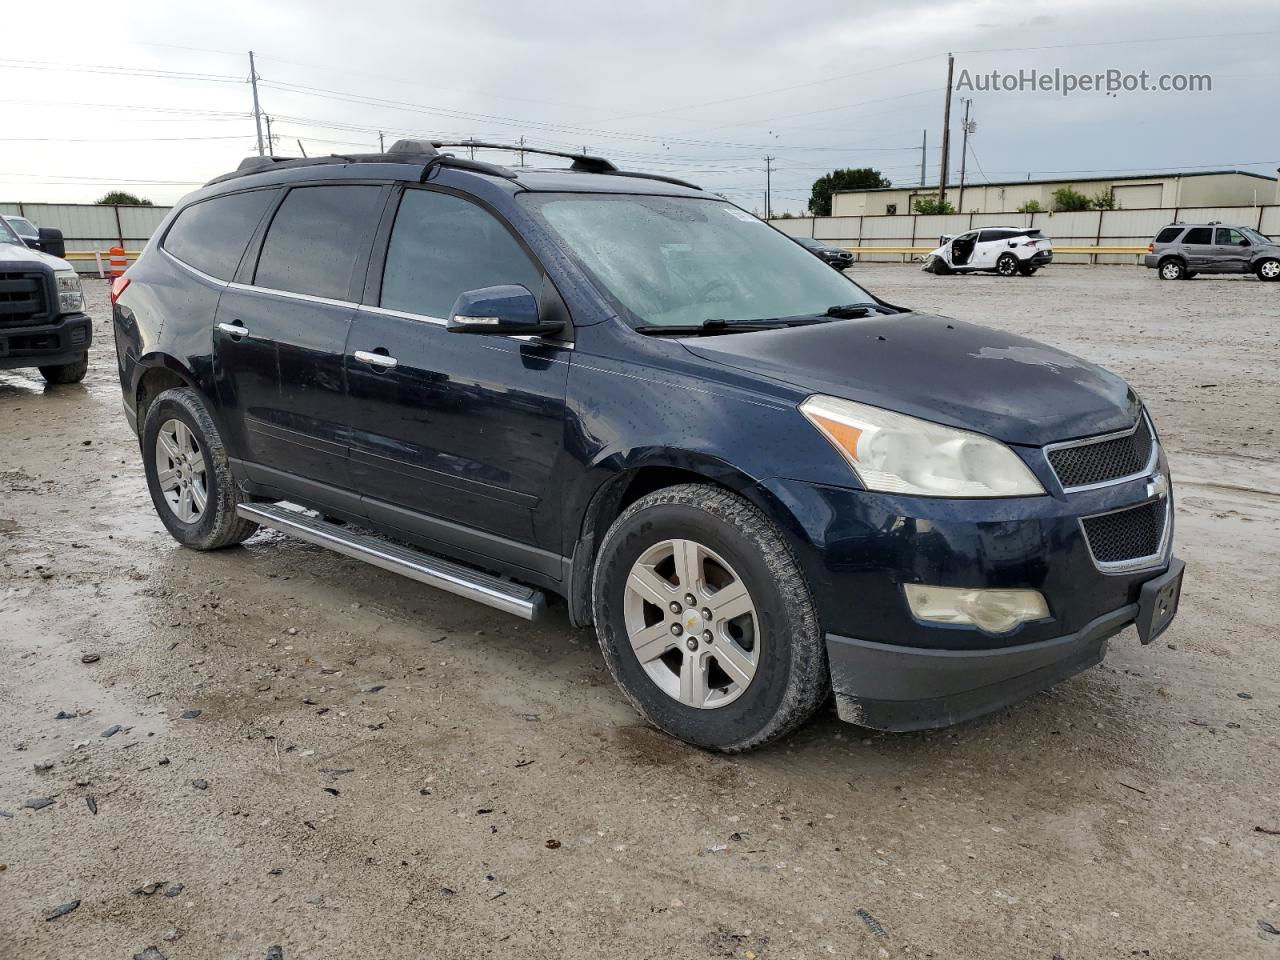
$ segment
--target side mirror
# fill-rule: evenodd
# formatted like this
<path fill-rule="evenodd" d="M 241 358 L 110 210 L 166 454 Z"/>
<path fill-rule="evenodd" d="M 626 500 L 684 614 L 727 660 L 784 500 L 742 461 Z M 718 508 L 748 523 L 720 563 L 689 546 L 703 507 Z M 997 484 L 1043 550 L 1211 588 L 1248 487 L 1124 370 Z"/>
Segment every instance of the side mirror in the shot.
<path fill-rule="evenodd" d="M 1243 247 L 1247 247 L 1251 246 L 1251 242 L 1247 239 L 1243 239 L 1239 242 L 1239 246 Z"/>
<path fill-rule="evenodd" d="M 66 253 L 63 232 L 56 228 L 50 228 L 40 227 L 39 232 L 39 248 L 53 256 L 64 259 Z"/>
<path fill-rule="evenodd" d="M 448 319 L 447 328 L 450 332 L 489 335 L 541 335 L 560 331 L 564 325 L 562 321 L 545 321 L 541 319 L 537 298 L 523 285 L 498 285 L 464 292 L 457 298 Z"/>

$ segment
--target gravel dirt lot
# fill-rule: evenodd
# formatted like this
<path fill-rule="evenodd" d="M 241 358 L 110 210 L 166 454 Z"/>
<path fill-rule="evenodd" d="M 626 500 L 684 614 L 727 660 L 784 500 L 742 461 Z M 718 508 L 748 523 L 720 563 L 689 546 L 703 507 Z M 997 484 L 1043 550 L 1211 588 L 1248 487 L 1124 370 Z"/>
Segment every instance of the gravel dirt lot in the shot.
<path fill-rule="evenodd" d="M 755 755 L 702 754 L 643 727 L 607 677 L 592 632 L 569 629 L 561 611 L 538 628 L 307 545 L 262 532 L 240 548 L 205 555 L 178 548 L 155 517 L 120 403 L 104 283 L 88 281 L 97 342 L 85 384 L 48 389 L 33 371 L 0 373 L 0 958 L 168 957 L 262 959 L 277 944 L 284 958 L 664 957 L 693 958 L 1280 958 L 1280 435 L 1280 286 L 1224 277 L 1169 284 L 1135 268 L 1050 267 L 1033 278 L 933 277 L 907 265 L 857 265 L 854 275 L 889 300 L 1017 331 L 1064 347 L 1128 376 L 1146 400 L 1171 455 L 1178 501 L 1177 551 L 1188 563 L 1180 618 L 1158 643 L 1141 648 L 1131 630 L 1116 639 L 1105 664 L 989 719 L 930 734 L 880 735 L 839 723 L 830 707 L 790 740 Z"/>

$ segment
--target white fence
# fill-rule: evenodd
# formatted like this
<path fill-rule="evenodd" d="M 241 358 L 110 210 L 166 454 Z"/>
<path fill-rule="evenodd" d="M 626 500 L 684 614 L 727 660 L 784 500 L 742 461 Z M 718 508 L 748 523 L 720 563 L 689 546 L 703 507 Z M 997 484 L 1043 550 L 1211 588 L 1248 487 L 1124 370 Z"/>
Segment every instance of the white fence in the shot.
<path fill-rule="evenodd" d="M 122 246 L 130 252 L 141 250 L 171 208 L 159 206 L 25 203 L 21 202 L 0 202 L 0 215 L 20 215 L 41 227 L 57 228 L 63 232 L 67 252 L 102 252 L 104 261 L 106 252 L 111 246 Z M 96 273 L 97 267 L 93 259 L 72 261 L 79 273 Z"/>
<path fill-rule="evenodd" d="M 865 253 L 867 247 L 935 249 L 941 234 L 957 234 L 976 227 L 1001 225 L 1038 228 L 1059 247 L 1145 247 L 1161 228 L 1175 221 L 1192 222 L 1220 221 L 1227 224 L 1249 226 L 1274 239 L 1280 237 L 1280 205 L 1242 207 L 1159 208 L 1068 213 L 1000 213 L 940 215 L 899 215 L 774 219 L 770 223 L 790 235 L 816 238 L 834 246 L 864 248 L 858 258 L 879 261 L 906 261 L 919 254 L 896 252 L 883 254 Z M 1134 253 L 1115 254 L 1055 254 L 1055 262 L 1134 264 Z"/>

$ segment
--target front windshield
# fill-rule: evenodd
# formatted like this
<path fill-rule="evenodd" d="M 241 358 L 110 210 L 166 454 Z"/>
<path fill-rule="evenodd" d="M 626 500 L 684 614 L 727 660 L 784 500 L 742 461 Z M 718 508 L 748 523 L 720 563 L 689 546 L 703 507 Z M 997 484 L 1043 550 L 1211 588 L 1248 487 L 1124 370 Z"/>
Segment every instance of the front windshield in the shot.
<path fill-rule="evenodd" d="M 21 245 L 25 245 L 20 237 L 14 232 L 5 219 L 0 218 L 0 243 L 9 243 Z"/>
<path fill-rule="evenodd" d="M 520 200 L 540 212 L 542 219 L 627 319 L 639 326 L 697 326 L 708 320 L 739 321 L 822 315 L 832 306 L 875 303 L 865 291 L 783 235 L 751 215 L 723 201 L 697 198 L 634 195 L 546 194 L 523 194 Z"/>
<path fill-rule="evenodd" d="M 1239 230 L 1255 244 L 1269 245 L 1272 241 L 1251 228 L 1245 227 L 1240 227 Z"/>

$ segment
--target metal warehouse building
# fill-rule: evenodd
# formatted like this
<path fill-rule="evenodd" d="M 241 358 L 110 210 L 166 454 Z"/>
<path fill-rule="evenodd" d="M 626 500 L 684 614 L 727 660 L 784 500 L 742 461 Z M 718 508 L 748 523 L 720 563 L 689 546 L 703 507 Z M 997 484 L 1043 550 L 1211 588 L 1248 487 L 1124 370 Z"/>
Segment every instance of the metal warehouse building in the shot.
<path fill-rule="evenodd" d="M 1036 201 L 1044 212 L 1053 210 L 1053 193 L 1060 188 L 1069 187 L 1091 197 L 1113 190 L 1116 209 L 1252 206 L 1280 203 L 1280 189 L 1276 178 L 1242 171 L 1224 170 L 1180 173 L 1162 173 L 1093 179 L 1025 180 L 965 185 L 961 202 L 959 185 L 949 185 L 945 196 L 960 213 L 992 213 L 1017 211 L 1030 201 Z M 913 213 L 913 199 L 923 196 L 936 197 L 939 189 L 935 186 L 895 187 L 834 193 L 832 216 L 875 216 Z"/>

